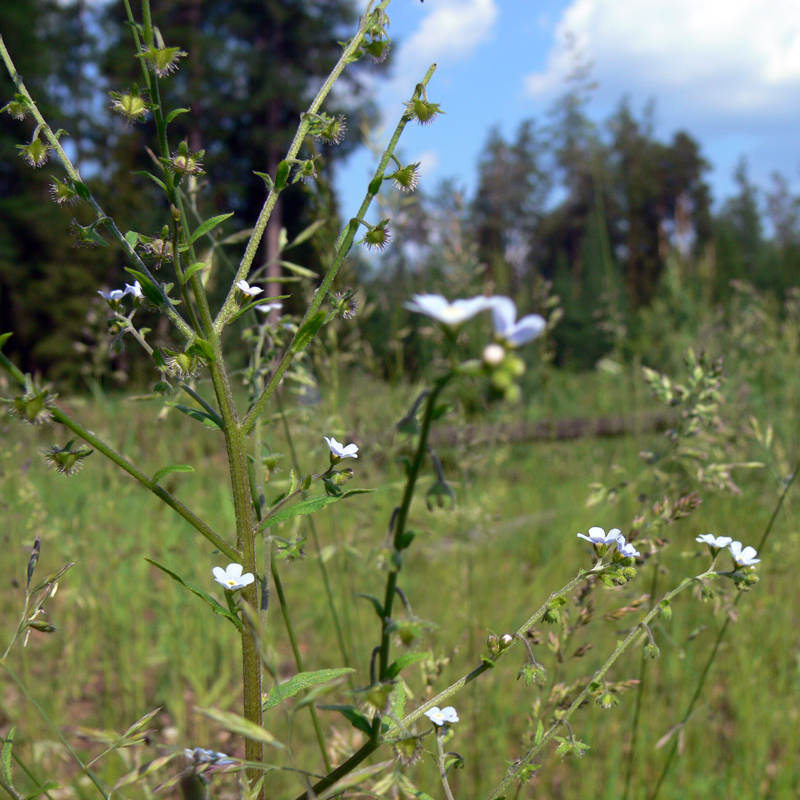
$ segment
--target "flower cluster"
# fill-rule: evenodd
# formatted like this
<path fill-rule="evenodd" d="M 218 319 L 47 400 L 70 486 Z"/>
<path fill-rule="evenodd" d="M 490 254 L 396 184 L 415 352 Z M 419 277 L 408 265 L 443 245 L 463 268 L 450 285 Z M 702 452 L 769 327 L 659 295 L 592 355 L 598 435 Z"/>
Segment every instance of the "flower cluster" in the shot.
<path fill-rule="evenodd" d="M 755 566 L 761 560 L 756 558 L 757 552 L 752 546 L 743 546 L 741 542 L 735 541 L 730 537 L 726 536 L 722 536 L 716 537 L 711 534 L 705 534 L 700 536 L 696 537 L 696 541 L 706 544 L 711 551 L 713 558 L 717 555 L 720 550 L 727 547 L 731 553 L 734 563 L 737 568 Z"/>
<path fill-rule="evenodd" d="M 591 542 L 597 555 L 601 557 L 607 553 L 609 549 L 616 544 L 617 550 L 619 554 L 622 558 L 635 558 L 640 556 L 640 554 L 631 543 L 627 543 L 625 538 L 619 529 L 615 528 L 611 529 L 607 534 L 603 528 L 595 526 L 590 528 L 588 536 L 579 532 L 577 536 Z"/>

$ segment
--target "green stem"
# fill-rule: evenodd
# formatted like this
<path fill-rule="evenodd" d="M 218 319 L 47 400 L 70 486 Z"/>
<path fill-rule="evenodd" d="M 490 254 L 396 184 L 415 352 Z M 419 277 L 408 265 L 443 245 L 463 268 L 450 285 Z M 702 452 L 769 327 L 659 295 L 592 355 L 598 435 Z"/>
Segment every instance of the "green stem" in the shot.
<path fill-rule="evenodd" d="M 304 669 L 302 660 L 294 630 L 288 611 L 288 606 L 278 571 L 273 560 L 271 564 L 273 581 L 278 598 L 285 625 L 290 641 L 298 672 L 302 673 Z M 308 706 L 310 711 L 317 739 L 327 772 L 331 772 L 331 765 L 326 751 L 325 742 L 315 705 L 311 702 Z"/>
<path fill-rule="evenodd" d="M 628 800 L 637 750 L 639 728 L 644 691 L 648 659 L 643 659 L 640 666 L 634 713 L 630 746 L 627 758 L 625 781 L 622 800 Z M 652 564 L 653 570 L 649 592 L 650 599 L 655 597 L 658 573 L 660 566 L 657 555 Z"/>
<path fill-rule="evenodd" d="M 340 243 L 333 261 L 315 294 L 298 330 L 302 330 L 305 324 L 316 314 L 325 298 L 338 271 L 353 243 L 359 223 L 352 219 L 340 237 Z M 264 391 L 245 417 L 242 424 L 246 432 L 252 430 L 255 418 L 261 414 L 280 383 L 296 352 L 294 348 L 297 337 L 297 333 L 283 356 Z M 382 177 L 408 119 L 403 115 L 383 155 L 370 186 L 374 188 L 376 181 Z M 232 293 L 218 315 L 215 324 L 219 328 L 222 320 L 229 318 L 235 302 L 235 294 Z M 368 190 L 357 215 L 364 217 L 375 194 Z M 426 74 L 420 86 L 428 83 L 437 65 L 433 65 Z M 247 269 L 238 271 L 235 280 L 246 278 L 249 263 Z M 381 8 L 385 7 L 388 1 L 381 2 Z"/>
<path fill-rule="evenodd" d="M 323 582 L 336 633 L 339 649 L 345 666 L 349 666 L 350 662 L 344 640 L 343 632 L 336 607 L 327 569 L 325 565 L 315 525 L 313 519 L 313 515 L 308 515 L 307 518 L 312 537 Z M 296 451 L 286 415 L 283 406 L 280 391 L 276 396 L 280 415 L 294 466 L 298 474 L 302 474 L 300 468 Z M 350 680 L 352 689 L 352 676 L 348 676 Z"/>
<path fill-rule="evenodd" d="M 291 162 L 296 159 L 313 119 L 313 115 L 317 113 L 336 81 L 358 49 L 366 34 L 372 14 L 383 12 L 392 0 L 383 0 L 371 14 L 365 14 L 354 37 L 348 44 L 337 63 L 311 103 L 306 113 L 302 115 L 300 124 L 287 153 L 285 160 Z M 218 315 L 218 321 L 223 321 L 229 317 L 235 305 L 235 283 L 247 278 L 280 191 L 272 186 L 249 239 L 230 291 Z M 320 293 L 325 296 L 327 289 Z"/>
<path fill-rule="evenodd" d="M 17 684 L 27 699 L 35 708 L 42 718 L 56 735 L 66 749 L 76 761 L 80 768 L 87 776 L 95 786 L 105 800 L 109 800 L 111 794 L 109 789 L 86 764 L 85 765 L 77 753 L 69 744 L 58 727 L 54 723 L 44 709 L 30 692 L 25 684 L 16 674 L 7 663 L 3 665 L 11 677 Z"/>
<path fill-rule="evenodd" d="M 696 687 L 687 709 L 680 722 L 679 727 L 685 726 L 691 716 L 700 697 L 706 680 L 726 633 L 732 617 L 728 614 L 719 632 L 711 652 L 702 671 Z M 760 553 L 769 536 L 786 497 L 790 489 L 794 483 L 800 470 L 800 462 L 798 462 L 785 485 L 756 549 Z M 678 737 L 675 736 L 658 779 L 649 800 L 657 800 L 661 788 L 677 753 Z M 745 592 L 740 591 L 734 599 L 733 606 L 737 607 Z"/>
<path fill-rule="evenodd" d="M 447 385 L 455 376 L 455 371 L 450 371 L 437 381 L 427 398 L 415 456 L 410 466 L 403 496 L 394 527 L 393 543 L 395 551 L 400 551 L 399 543 L 403 540 L 416 484 L 427 452 L 427 443 L 436 403 L 438 397 Z M 389 666 L 390 634 L 389 629 L 397 583 L 398 570 L 394 569 L 388 573 L 384 600 L 378 678 L 381 682 L 386 680 Z"/>
<path fill-rule="evenodd" d="M 48 141 L 59 157 L 65 170 L 73 182 L 83 183 L 80 173 L 70 160 L 53 131 L 45 120 L 16 70 L 1 35 L 0 36 L 0 55 L 19 93 L 23 95 L 28 102 L 31 112 Z M 110 217 L 105 214 L 93 196 L 89 195 L 87 202 L 98 218 L 103 220 L 106 228 L 112 236 L 121 246 L 133 265 L 153 282 L 155 286 L 159 286 L 158 282 Z M 187 340 L 193 339 L 195 334 L 191 327 L 183 320 L 167 297 L 163 294 L 165 312 L 169 318 Z"/>
<path fill-rule="evenodd" d="M 656 604 L 651 610 L 617 647 L 603 665 L 592 677 L 581 692 L 569 707 L 556 722 L 522 758 L 514 762 L 496 788 L 489 796 L 489 800 L 497 800 L 517 777 L 524 767 L 531 763 L 534 758 L 554 735 L 561 724 L 568 723 L 569 719 L 585 701 L 593 684 L 602 680 L 613 665 L 640 634 L 642 629 L 658 614 L 661 603 L 670 602 L 673 598 L 698 581 L 715 574 L 712 570 L 697 576 L 685 579 L 677 587 L 666 594 L 660 603 Z"/>
<path fill-rule="evenodd" d="M 200 518 L 103 440 L 85 428 L 58 407 L 52 407 L 53 419 L 77 434 L 89 444 L 116 464 L 173 509 L 219 550 L 235 561 L 241 561 L 241 554 Z M 0 367 L 4 368 L 20 385 L 24 386 L 24 374 L 0 351 Z"/>

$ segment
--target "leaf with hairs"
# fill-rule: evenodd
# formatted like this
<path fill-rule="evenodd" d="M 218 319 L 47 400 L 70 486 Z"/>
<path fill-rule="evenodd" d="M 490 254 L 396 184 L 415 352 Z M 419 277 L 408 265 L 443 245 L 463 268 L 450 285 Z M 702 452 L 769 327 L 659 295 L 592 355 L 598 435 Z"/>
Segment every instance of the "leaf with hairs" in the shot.
<path fill-rule="evenodd" d="M 188 240 L 188 244 L 191 244 L 204 235 L 210 232 L 215 227 L 223 222 L 232 216 L 233 216 L 233 211 L 229 213 L 220 215 L 211 218 L 203 222 L 192 234 Z"/>
<path fill-rule="evenodd" d="M 264 710 L 275 706 L 305 689 L 334 680 L 339 677 L 354 672 L 353 668 L 335 668 L 299 673 L 293 676 L 287 681 L 273 688 L 262 705 Z"/>
<path fill-rule="evenodd" d="M 264 530 L 299 515 L 307 515 L 315 513 L 331 503 L 339 501 L 356 494 L 370 493 L 375 489 L 354 489 L 343 493 L 341 496 L 321 496 L 308 498 L 297 503 L 287 508 L 281 509 L 273 516 L 269 517 L 260 524 L 259 530 Z"/>
<path fill-rule="evenodd" d="M 253 722 L 237 714 L 213 708 L 203 708 L 195 706 L 195 710 L 215 721 L 228 731 L 248 739 L 272 745 L 279 748 L 284 747 L 269 731 Z"/>

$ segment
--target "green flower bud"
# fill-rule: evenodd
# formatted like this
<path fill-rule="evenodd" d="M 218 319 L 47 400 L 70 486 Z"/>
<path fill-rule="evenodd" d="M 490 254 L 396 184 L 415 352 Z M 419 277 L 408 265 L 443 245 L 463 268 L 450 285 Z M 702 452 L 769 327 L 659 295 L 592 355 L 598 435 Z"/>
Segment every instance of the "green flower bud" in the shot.
<path fill-rule="evenodd" d="M 383 250 L 387 244 L 391 241 L 391 235 L 388 229 L 389 219 L 383 219 L 377 225 L 370 228 L 362 241 L 368 249 L 374 249 Z"/>
<path fill-rule="evenodd" d="M 25 96 L 21 94 L 16 94 L 15 99 L 4 106 L 0 111 L 5 111 L 17 120 L 23 120 L 29 114 L 31 109 L 29 102 Z"/>
<path fill-rule="evenodd" d="M 387 177 L 394 182 L 396 188 L 405 193 L 410 193 L 416 189 L 419 181 L 419 163 L 413 163 L 399 169 Z"/>
<path fill-rule="evenodd" d="M 155 46 L 144 47 L 142 51 L 139 55 L 145 62 L 150 70 L 159 78 L 164 78 L 179 68 L 178 63 L 179 59 L 188 55 L 186 52 L 177 47 L 164 47 L 162 43 L 162 47 L 153 47 Z"/>
<path fill-rule="evenodd" d="M 420 124 L 425 125 L 431 123 L 439 113 L 446 113 L 441 110 L 439 104 L 431 103 L 420 97 L 406 103 L 406 112 L 410 118 L 415 120 Z"/>
<path fill-rule="evenodd" d="M 649 642 L 645 645 L 643 653 L 644 658 L 657 659 L 660 655 L 660 649 L 653 642 Z"/>
<path fill-rule="evenodd" d="M 521 668 L 516 679 L 524 678 L 526 685 L 529 686 L 536 684 L 544 684 L 547 679 L 547 671 L 541 664 L 535 663 L 528 663 Z"/>
<path fill-rule="evenodd" d="M 619 704 L 618 698 L 610 692 L 604 692 L 595 699 L 595 703 L 606 709 L 610 708 Z"/>
<path fill-rule="evenodd" d="M 31 166 L 35 168 L 43 166 L 48 160 L 51 147 L 45 144 L 37 137 L 30 144 L 24 145 L 17 145 L 17 149 L 19 149 L 21 157 Z"/>
<path fill-rule="evenodd" d="M 409 766 L 420 759 L 422 752 L 422 742 L 420 737 L 413 736 L 409 736 L 395 742 L 393 746 L 393 752 L 398 761 L 405 766 Z"/>
<path fill-rule="evenodd" d="M 94 451 L 82 447 L 76 450 L 71 449 L 77 440 L 77 436 L 68 442 L 62 449 L 55 445 L 42 450 L 49 468 L 55 469 L 58 473 L 66 476 L 70 476 L 76 474 L 82 466 L 82 461 L 94 452 Z"/>
<path fill-rule="evenodd" d="M 54 178 L 50 188 L 50 195 L 57 204 L 66 206 L 73 205 L 78 202 L 79 198 L 78 194 L 72 187 L 71 183 L 67 180 L 61 180 Z"/>
<path fill-rule="evenodd" d="M 112 100 L 112 110 L 124 116 L 129 124 L 143 120 L 152 107 L 146 95 L 140 92 L 138 86 L 134 86 L 132 90 L 124 93 L 110 92 Z"/>

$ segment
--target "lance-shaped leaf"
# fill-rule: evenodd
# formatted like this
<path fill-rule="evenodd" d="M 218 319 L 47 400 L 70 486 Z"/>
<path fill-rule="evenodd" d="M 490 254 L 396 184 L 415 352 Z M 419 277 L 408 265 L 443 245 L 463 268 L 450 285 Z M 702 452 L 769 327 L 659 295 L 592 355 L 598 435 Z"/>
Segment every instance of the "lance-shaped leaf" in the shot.
<path fill-rule="evenodd" d="M 294 353 L 300 352 L 305 349 L 312 340 L 327 318 L 327 314 L 324 310 L 319 310 L 301 326 L 296 335 L 293 346 Z"/>
<path fill-rule="evenodd" d="M 177 464 L 165 467 L 157 471 L 153 477 L 154 483 L 158 483 L 160 479 L 169 474 L 174 473 L 190 473 L 194 472 L 193 466 L 188 465 Z"/>
<path fill-rule="evenodd" d="M 123 787 L 131 784 L 159 770 L 176 757 L 178 754 L 177 752 L 153 760 L 142 765 L 135 770 L 122 777 L 114 786 L 113 791 L 115 792 Z"/>
<path fill-rule="evenodd" d="M 170 112 L 166 117 L 164 121 L 164 125 L 169 125 L 176 117 L 182 114 L 191 112 L 189 108 L 177 108 Z"/>
<path fill-rule="evenodd" d="M 415 652 L 413 653 L 407 653 L 401 656 L 389 665 L 387 672 L 388 679 L 394 679 L 403 669 L 411 664 L 430 658 L 431 652 Z"/>
<path fill-rule="evenodd" d="M 372 736 L 372 725 L 368 718 L 360 711 L 352 705 L 319 705 L 318 709 L 337 711 L 347 718 L 354 726 L 368 735 Z"/>
<path fill-rule="evenodd" d="M 174 580 L 182 585 L 209 605 L 215 613 L 228 619 L 241 631 L 243 629 L 243 625 L 239 617 L 223 606 L 215 599 L 210 595 L 189 582 L 173 571 L 161 564 L 149 558 L 145 558 L 145 560 L 168 575 Z"/>
<path fill-rule="evenodd" d="M 276 512 L 274 516 L 269 517 L 260 524 L 259 530 L 263 530 L 285 521 L 299 515 L 307 515 L 315 513 L 331 503 L 339 501 L 353 495 L 367 493 L 374 491 L 374 489 L 354 489 L 344 493 L 339 496 L 321 496 L 308 498 L 297 503 L 287 508 L 282 509 Z"/>
<path fill-rule="evenodd" d="M 196 408 L 189 407 L 185 405 L 171 401 L 167 401 L 165 405 L 175 408 L 207 426 L 214 429 L 223 430 L 223 422 L 221 418 Z"/>
<path fill-rule="evenodd" d="M 204 221 L 192 234 L 188 240 L 188 244 L 191 244 L 202 236 L 210 232 L 214 228 L 232 216 L 233 216 L 233 212 L 216 216 Z"/>
<path fill-rule="evenodd" d="M 355 670 L 351 668 L 335 668 L 308 672 L 303 672 L 295 675 L 287 681 L 273 688 L 263 704 L 263 710 L 268 709 L 293 696 L 305 689 L 334 680 Z"/>
<path fill-rule="evenodd" d="M 213 720 L 227 730 L 250 740 L 257 741 L 280 748 L 284 747 L 269 731 L 253 722 L 237 714 L 213 708 L 202 708 L 195 706 L 195 710 Z"/>

